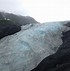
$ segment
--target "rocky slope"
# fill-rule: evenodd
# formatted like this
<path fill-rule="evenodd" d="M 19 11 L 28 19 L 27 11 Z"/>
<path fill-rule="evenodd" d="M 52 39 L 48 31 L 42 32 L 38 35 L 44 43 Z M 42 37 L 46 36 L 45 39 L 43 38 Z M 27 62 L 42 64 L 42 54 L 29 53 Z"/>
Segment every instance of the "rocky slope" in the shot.
<path fill-rule="evenodd" d="M 0 20 L 0 39 L 6 36 L 11 35 L 20 31 L 21 29 L 21 27 L 14 22 L 10 20 Z"/>

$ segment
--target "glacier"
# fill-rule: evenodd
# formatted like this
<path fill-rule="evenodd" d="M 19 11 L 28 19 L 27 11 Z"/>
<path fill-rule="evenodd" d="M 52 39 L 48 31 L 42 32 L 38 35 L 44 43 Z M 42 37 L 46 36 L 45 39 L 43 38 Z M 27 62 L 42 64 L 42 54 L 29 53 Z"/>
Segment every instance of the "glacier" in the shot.
<path fill-rule="evenodd" d="M 63 22 L 50 22 L 52 23 L 48 23 L 38 24 L 38 23 L 33 25 L 31 24 L 26 26 L 22 26 L 22 30 L 20 32 L 16 33 L 13 35 L 7 36 L 0 40 L 0 71 L 29 71 L 36 67 L 44 58 L 56 52 L 60 45 L 63 43 L 61 38 L 62 36 L 62 31 L 63 31 L 68 27 L 66 27 L 61 23 Z"/>

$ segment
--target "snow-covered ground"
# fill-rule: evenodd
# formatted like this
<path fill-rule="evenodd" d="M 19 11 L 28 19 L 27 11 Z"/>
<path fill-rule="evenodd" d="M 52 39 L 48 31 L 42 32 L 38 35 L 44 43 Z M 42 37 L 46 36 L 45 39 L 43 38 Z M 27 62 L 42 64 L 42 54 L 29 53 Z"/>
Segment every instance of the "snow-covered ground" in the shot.
<path fill-rule="evenodd" d="M 0 71 L 29 71 L 38 65 L 45 57 L 50 55 L 56 52 L 58 48 L 62 43 L 61 36 L 62 38 L 62 34 L 61 34 L 65 27 L 63 26 L 62 22 L 52 22 L 54 23 L 50 22 L 52 23 L 37 24 L 33 26 L 28 25 L 30 26 L 27 27 L 26 25 L 26 29 L 27 28 L 24 32 L 24 26 L 22 26 L 22 30 L 20 32 L 13 34 L 15 35 L 8 36 L 0 40 Z"/>

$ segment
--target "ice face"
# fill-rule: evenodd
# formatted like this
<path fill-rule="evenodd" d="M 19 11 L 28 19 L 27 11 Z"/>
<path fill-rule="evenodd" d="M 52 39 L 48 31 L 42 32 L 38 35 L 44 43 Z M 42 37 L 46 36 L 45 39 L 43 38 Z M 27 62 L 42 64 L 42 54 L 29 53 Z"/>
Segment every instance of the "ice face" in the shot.
<path fill-rule="evenodd" d="M 0 40 L 0 71 L 29 71 L 38 65 L 41 61 L 42 60 L 46 57 L 56 52 L 58 48 L 62 43 L 61 36 L 63 35 L 61 34 L 64 29 L 64 27 L 61 23 L 61 22 L 58 23 L 51 23 L 37 24 L 31 27 L 24 31 L 25 30 L 21 30 L 20 32 L 13 34 L 15 35 L 8 36 Z"/>

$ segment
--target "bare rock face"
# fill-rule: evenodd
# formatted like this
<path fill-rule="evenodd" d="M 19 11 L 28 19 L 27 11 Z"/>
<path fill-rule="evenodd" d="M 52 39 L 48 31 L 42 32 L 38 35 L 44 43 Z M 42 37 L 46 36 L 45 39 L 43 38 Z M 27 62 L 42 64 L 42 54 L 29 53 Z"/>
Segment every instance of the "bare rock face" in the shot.
<path fill-rule="evenodd" d="M 10 20 L 0 20 L 0 39 L 6 36 L 11 35 L 21 30 L 21 27 L 12 21 Z"/>
<path fill-rule="evenodd" d="M 56 52 L 59 47 L 62 43 L 62 38 L 61 40 L 62 34 L 63 29 L 64 31 L 64 26 L 60 23 L 62 22 L 57 22 L 53 23 L 48 23 L 40 24 L 36 24 L 33 26 L 28 26 L 31 27 L 24 31 L 22 29 L 21 31 L 10 36 L 8 36 L 0 40 L 0 71 L 29 71 L 36 67 L 44 58 Z"/>

